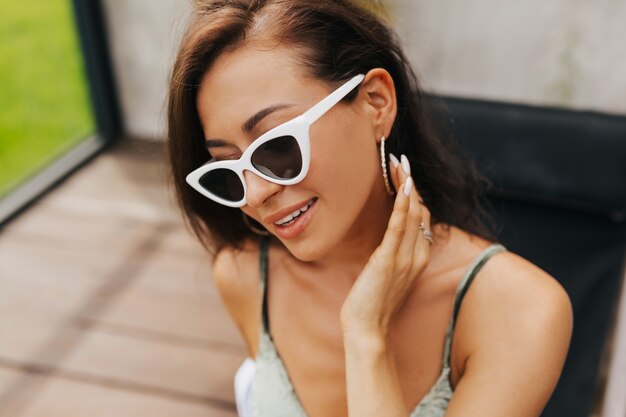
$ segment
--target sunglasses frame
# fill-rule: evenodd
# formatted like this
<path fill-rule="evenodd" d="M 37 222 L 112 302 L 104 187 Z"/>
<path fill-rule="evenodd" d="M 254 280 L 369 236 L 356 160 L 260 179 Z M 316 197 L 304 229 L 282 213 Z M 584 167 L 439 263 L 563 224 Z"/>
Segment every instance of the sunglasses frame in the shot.
<path fill-rule="evenodd" d="M 310 126 L 346 96 L 361 83 L 365 76 L 363 73 L 355 76 L 302 114 L 271 129 L 253 141 L 244 152 L 241 157 L 235 160 L 228 160 L 216 161 L 212 159 L 186 176 L 186 182 L 197 191 L 206 197 L 218 203 L 234 208 L 246 206 L 247 187 L 243 171 L 248 170 L 260 177 L 270 182 L 282 185 L 292 185 L 302 181 L 308 172 L 310 161 Z M 269 176 L 258 170 L 251 162 L 252 155 L 260 146 L 270 141 L 283 136 L 291 136 L 296 140 L 302 157 L 302 168 L 296 177 L 289 179 L 277 179 Z M 233 171 L 239 178 L 243 186 L 243 198 L 238 201 L 231 201 L 212 193 L 200 184 L 200 180 L 206 173 L 217 169 L 227 169 Z"/>

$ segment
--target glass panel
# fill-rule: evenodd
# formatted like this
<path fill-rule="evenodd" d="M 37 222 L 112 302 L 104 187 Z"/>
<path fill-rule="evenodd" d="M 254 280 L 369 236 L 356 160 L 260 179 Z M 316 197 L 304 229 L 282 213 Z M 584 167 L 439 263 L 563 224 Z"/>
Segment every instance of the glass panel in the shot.
<path fill-rule="evenodd" d="M 69 150 L 83 139 L 95 131 L 94 122 L 77 34 L 73 18 L 71 0 L 38 0 L 24 1 L 0 0 L 0 76 L 0 198 L 40 169 Z"/>

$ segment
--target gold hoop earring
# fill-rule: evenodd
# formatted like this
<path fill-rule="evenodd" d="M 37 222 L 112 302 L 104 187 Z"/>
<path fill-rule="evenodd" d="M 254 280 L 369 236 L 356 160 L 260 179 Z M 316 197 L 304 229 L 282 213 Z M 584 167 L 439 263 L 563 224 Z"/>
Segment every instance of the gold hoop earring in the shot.
<path fill-rule="evenodd" d="M 383 175 L 384 183 L 388 194 L 392 196 L 396 194 L 394 192 L 391 188 L 388 177 L 387 172 L 387 167 L 385 151 L 384 146 L 386 138 L 385 139 L 384 134 L 381 138 L 380 152 L 381 156 L 381 163 Z"/>
<path fill-rule="evenodd" d="M 272 234 L 265 229 L 261 229 L 253 225 L 249 220 L 248 216 L 242 211 L 243 219 L 244 222 L 247 227 L 254 233 L 263 236 L 268 236 Z"/>

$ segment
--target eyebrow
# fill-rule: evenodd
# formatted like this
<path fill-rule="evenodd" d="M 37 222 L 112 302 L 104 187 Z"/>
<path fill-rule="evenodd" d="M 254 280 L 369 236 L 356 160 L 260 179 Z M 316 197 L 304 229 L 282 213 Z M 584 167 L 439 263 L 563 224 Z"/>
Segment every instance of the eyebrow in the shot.
<path fill-rule="evenodd" d="M 279 103 L 281 104 L 276 104 L 261 110 L 256 113 L 249 118 L 243 123 L 241 127 L 242 131 L 246 133 L 250 133 L 263 119 L 272 113 L 279 110 L 293 106 L 293 104 Z M 225 146 L 229 144 L 226 141 L 222 139 L 205 139 L 206 148 Z"/>

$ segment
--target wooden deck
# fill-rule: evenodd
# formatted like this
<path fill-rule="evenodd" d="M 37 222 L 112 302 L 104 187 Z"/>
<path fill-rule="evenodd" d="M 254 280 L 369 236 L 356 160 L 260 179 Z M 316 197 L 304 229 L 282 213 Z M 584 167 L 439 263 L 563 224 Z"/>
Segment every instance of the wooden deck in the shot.
<path fill-rule="evenodd" d="M 0 415 L 14 417 L 53 416 L 180 416 L 235 417 L 233 374 L 246 355 L 242 340 L 223 309 L 212 283 L 208 256 L 185 229 L 165 184 L 166 170 L 160 144 L 127 141 L 99 156 L 0 231 Z"/>
<path fill-rule="evenodd" d="M 233 388 L 233 375 L 247 354 L 238 332 L 224 311 L 210 276 L 210 258 L 185 229 L 166 184 L 167 173 L 161 144 L 125 141 L 99 156 L 0 231 L 0 417 L 145 416 L 236 417 Z M 616 393 L 613 406 L 602 417 L 617 417 L 624 406 L 623 396 Z M 626 305 L 622 305 L 619 328 L 622 342 L 626 333 Z M 611 392 L 624 385 L 623 376 L 615 374 Z M 601 395 L 593 414 L 599 415 Z"/>

